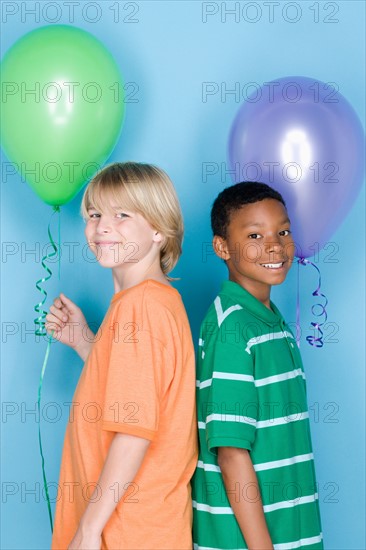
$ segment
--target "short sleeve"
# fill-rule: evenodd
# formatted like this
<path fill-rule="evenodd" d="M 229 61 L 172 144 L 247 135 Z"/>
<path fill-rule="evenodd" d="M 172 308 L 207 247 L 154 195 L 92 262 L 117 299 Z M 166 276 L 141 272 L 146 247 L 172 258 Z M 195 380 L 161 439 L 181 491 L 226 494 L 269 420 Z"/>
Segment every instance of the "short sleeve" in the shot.
<path fill-rule="evenodd" d="M 124 330 L 118 330 L 118 337 L 113 339 L 111 344 L 102 420 L 102 429 L 129 434 L 153 440 L 158 430 L 159 422 L 159 411 L 161 388 L 161 378 L 160 374 L 165 368 L 167 361 L 167 355 L 163 344 L 153 336 L 150 330 L 138 330 L 138 323 L 129 322 L 131 326 L 126 328 L 127 323 L 122 320 L 119 324 Z"/>
<path fill-rule="evenodd" d="M 225 331 L 222 326 L 217 335 L 207 351 L 203 350 L 204 362 L 208 361 L 213 378 L 203 382 L 203 387 L 206 383 L 208 387 L 207 398 L 203 402 L 204 411 L 202 411 L 206 427 L 206 440 L 208 449 L 212 454 L 217 454 L 217 448 L 227 446 L 251 450 L 254 442 L 256 430 L 256 424 L 258 417 L 258 399 L 254 379 L 254 373 L 253 356 L 246 353 L 242 338 L 238 343 L 234 343 L 225 337 Z"/>

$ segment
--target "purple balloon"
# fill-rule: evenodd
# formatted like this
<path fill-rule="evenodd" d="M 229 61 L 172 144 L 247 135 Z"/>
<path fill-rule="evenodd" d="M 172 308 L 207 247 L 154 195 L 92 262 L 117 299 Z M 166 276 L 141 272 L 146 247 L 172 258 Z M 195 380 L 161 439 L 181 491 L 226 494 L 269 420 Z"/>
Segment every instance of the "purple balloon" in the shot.
<path fill-rule="evenodd" d="M 365 165 L 363 128 L 354 110 L 345 98 L 339 93 L 337 85 L 306 77 L 283 77 L 266 83 L 247 98 L 234 119 L 229 138 L 229 159 L 235 181 L 262 181 L 279 191 L 283 196 L 287 205 L 298 257 L 303 258 L 309 257 L 322 248 L 345 217 L 353 204 L 363 183 Z"/>

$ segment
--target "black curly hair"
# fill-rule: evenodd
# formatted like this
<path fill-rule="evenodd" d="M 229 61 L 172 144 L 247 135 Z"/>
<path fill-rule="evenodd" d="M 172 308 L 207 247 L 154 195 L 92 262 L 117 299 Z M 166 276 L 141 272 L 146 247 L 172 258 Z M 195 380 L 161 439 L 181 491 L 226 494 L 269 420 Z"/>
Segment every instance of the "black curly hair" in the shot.
<path fill-rule="evenodd" d="M 226 188 L 218 195 L 213 204 L 211 212 L 211 225 L 213 234 L 226 239 L 227 228 L 230 222 L 230 217 L 232 213 L 238 210 L 243 206 L 250 203 L 254 203 L 266 199 L 274 199 L 279 201 L 286 207 L 285 202 L 281 194 L 266 184 L 258 182 L 245 181 Z"/>

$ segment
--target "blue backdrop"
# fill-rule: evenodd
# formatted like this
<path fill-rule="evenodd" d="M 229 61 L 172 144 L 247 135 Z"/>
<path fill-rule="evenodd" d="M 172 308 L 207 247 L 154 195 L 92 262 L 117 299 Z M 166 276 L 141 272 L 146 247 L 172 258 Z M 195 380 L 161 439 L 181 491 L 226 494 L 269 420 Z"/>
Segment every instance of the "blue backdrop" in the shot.
<path fill-rule="evenodd" d="M 232 182 L 225 170 L 228 130 L 242 100 L 250 93 L 249 82 L 257 86 L 285 75 L 301 75 L 335 83 L 364 121 L 365 3 L 350 0 L 335 2 L 202 2 L 194 1 L 82 2 L 2 2 L 3 52 L 29 30 L 54 23 L 72 24 L 91 32 L 105 44 L 120 66 L 128 87 L 124 130 L 110 161 L 134 160 L 152 162 L 164 168 L 174 181 L 182 204 L 186 227 L 183 256 L 174 272 L 189 314 L 195 339 L 203 316 L 227 272 L 220 261 L 206 252 L 211 239 L 208 214 L 213 200 L 220 190 Z M 360 195 L 347 218 L 315 260 L 323 275 L 323 288 L 329 300 L 325 346 L 315 350 L 302 338 L 301 347 L 307 375 L 309 404 L 325 544 L 327 549 L 364 549 L 365 488 L 364 277 L 364 193 Z M 45 274 L 40 262 L 48 243 L 47 226 L 52 212 L 18 176 L 3 175 L 1 190 L 2 260 L 3 287 L 2 308 L 2 549 L 46 549 L 51 543 L 38 446 L 36 405 L 38 383 L 47 341 L 34 335 L 34 305 L 42 299 L 34 284 Z M 83 222 L 78 214 L 82 192 L 61 209 L 62 262 L 60 280 L 56 263 L 52 264 L 53 277 L 47 284 L 47 308 L 61 290 L 81 307 L 95 331 L 103 318 L 113 293 L 111 272 L 98 266 L 86 252 Z M 52 346 L 44 387 L 41 419 L 48 481 L 57 484 L 65 426 L 72 397 L 83 363 L 73 351 L 57 343 Z M 273 298 L 288 321 L 295 322 L 297 273 L 295 266 L 282 286 L 273 290 Z M 304 334 L 309 327 L 316 277 L 309 267 L 300 269 L 302 326 Z M 57 237 L 57 225 L 53 222 L 53 235 Z M 53 501 L 57 492 L 50 488 Z"/>

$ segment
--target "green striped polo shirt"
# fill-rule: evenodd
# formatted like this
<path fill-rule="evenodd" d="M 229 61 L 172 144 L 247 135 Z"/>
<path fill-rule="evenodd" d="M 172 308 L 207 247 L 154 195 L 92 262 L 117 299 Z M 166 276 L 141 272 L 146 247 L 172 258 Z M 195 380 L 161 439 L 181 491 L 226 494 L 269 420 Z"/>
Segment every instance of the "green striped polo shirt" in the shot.
<path fill-rule="evenodd" d="M 224 446 L 248 449 L 257 477 L 267 524 L 275 550 L 302 548 L 312 550 L 323 548 L 319 508 L 307 406 L 305 377 L 300 354 L 293 335 L 276 306 L 271 301 L 271 310 L 235 282 L 225 280 L 219 294 L 209 309 L 201 327 L 197 364 L 197 409 L 200 447 L 198 465 L 192 481 L 194 516 L 194 549 L 207 549 L 236 550 L 248 548 L 246 544 L 229 502 L 217 460 L 217 447 Z M 230 489 L 237 499 L 259 499 L 253 486 L 240 487 L 238 483 Z"/>

